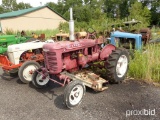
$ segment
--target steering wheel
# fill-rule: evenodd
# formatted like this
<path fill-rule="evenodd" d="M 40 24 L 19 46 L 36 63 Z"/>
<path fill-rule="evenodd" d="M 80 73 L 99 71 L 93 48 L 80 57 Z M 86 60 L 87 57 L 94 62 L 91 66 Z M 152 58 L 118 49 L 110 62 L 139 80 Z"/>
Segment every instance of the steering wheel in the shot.
<path fill-rule="evenodd" d="M 96 31 L 92 28 L 91 27 L 87 29 L 87 34 L 86 38 L 89 39 L 96 39 Z"/>

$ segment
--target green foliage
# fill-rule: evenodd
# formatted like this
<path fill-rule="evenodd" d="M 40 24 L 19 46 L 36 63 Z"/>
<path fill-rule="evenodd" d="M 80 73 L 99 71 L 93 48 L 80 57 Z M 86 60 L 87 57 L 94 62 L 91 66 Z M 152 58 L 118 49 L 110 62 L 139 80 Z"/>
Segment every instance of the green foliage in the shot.
<path fill-rule="evenodd" d="M 32 6 L 30 4 L 21 2 L 18 4 L 17 4 L 16 0 L 2 0 L 2 5 L 0 7 L 0 13 L 2 13 L 14 11 L 24 9 L 31 8 Z"/>
<path fill-rule="evenodd" d="M 74 20 L 76 20 L 78 22 L 89 22 L 93 19 L 99 19 L 104 18 L 105 14 L 102 12 L 102 8 L 104 1 L 105 0 L 87 0 L 83 2 L 82 0 L 59 0 L 57 4 L 57 6 L 53 3 L 48 3 L 48 5 L 62 15 L 67 19 L 69 20 L 69 8 L 72 7 L 73 9 L 73 11 L 74 15 L 73 13 Z"/>
<path fill-rule="evenodd" d="M 155 25 L 158 25 L 156 24 L 160 25 L 160 16 L 159 12 L 160 8 L 159 9 L 160 4 L 160 0 L 154 0 L 150 1 L 151 10 L 150 8 L 151 14 L 151 23 Z"/>
<path fill-rule="evenodd" d="M 27 36 L 32 36 L 32 33 L 35 33 L 37 35 L 45 34 L 45 39 L 52 39 L 50 38 L 54 36 L 61 31 L 57 30 L 59 29 L 47 29 L 45 30 L 36 30 L 32 31 L 34 30 L 30 31 L 31 30 L 25 31 L 25 32 Z M 8 29 L 8 28 L 3 32 L 7 35 L 20 35 L 21 31 L 15 31 L 12 29 Z"/>
<path fill-rule="evenodd" d="M 146 47 L 146 51 L 144 52 L 136 51 L 135 53 L 135 57 L 132 61 L 131 59 L 129 71 L 129 76 L 134 78 L 137 79 L 146 80 L 154 82 L 160 82 L 160 59 L 159 61 L 160 55 L 160 48 L 159 50 L 160 45 L 158 44 L 152 44 L 151 46 L 151 44 Z"/>
<path fill-rule="evenodd" d="M 16 4 L 16 0 L 2 0 L 2 7 L 3 7 L 5 12 L 11 11 L 15 9 L 17 2 Z"/>
<path fill-rule="evenodd" d="M 17 33 L 12 29 L 8 29 L 8 27 L 5 31 L 5 34 L 9 35 L 13 35 Z"/>
<path fill-rule="evenodd" d="M 146 6 L 144 7 L 143 7 L 141 2 L 137 2 L 137 1 L 133 4 L 131 4 L 131 8 L 129 10 L 129 14 L 130 12 L 129 18 L 130 18 L 141 21 L 143 26 L 142 27 L 148 26 L 150 23 L 151 14 L 149 10 Z"/>
<path fill-rule="evenodd" d="M 15 9 L 13 10 L 20 10 L 30 8 L 32 7 L 30 4 L 21 2 L 18 4 L 17 4 Z"/>
<path fill-rule="evenodd" d="M 75 21 L 75 32 L 83 31 L 87 31 L 89 29 L 87 28 L 92 28 L 96 30 L 97 33 L 101 32 L 99 31 L 104 31 L 108 29 L 106 28 L 111 29 L 111 25 L 112 25 L 110 21 L 112 20 L 107 19 L 109 20 L 103 19 L 99 19 L 101 20 L 91 20 L 91 21 L 87 23 L 85 22 L 81 22 Z M 67 23 L 62 23 L 59 25 L 59 29 L 61 29 L 65 32 L 69 32 L 69 24 Z"/>
<path fill-rule="evenodd" d="M 47 39 L 51 39 L 51 37 L 57 35 L 55 34 L 59 33 L 59 30 L 57 29 L 52 29 L 54 30 L 48 29 L 44 30 L 40 30 L 30 31 L 25 31 L 27 36 L 32 36 L 32 33 L 35 33 L 37 35 L 45 34 L 45 38 Z"/>
<path fill-rule="evenodd" d="M 144 79 L 146 74 L 146 70 L 149 69 L 147 67 L 147 63 L 149 63 L 145 60 L 147 60 L 147 56 L 142 54 L 141 52 L 137 51 L 136 53 L 135 51 L 134 58 L 132 61 L 131 59 L 129 71 L 129 76 L 133 77 L 137 79 Z"/>
<path fill-rule="evenodd" d="M 59 30 L 62 30 L 64 32 L 69 33 L 69 24 L 67 22 L 63 23 L 63 22 L 59 24 Z"/>
<path fill-rule="evenodd" d="M 78 31 L 85 30 L 89 27 L 92 27 L 97 30 L 96 31 L 100 32 L 99 31 L 111 30 L 113 28 L 110 26 L 114 25 L 117 26 L 116 28 L 119 26 L 123 25 L 124 20 L 125 21 L 134 19 L 142 22 L 142 24 L 138 24 L 130 27 L 129 29 L 131 30 L 134 29 L 138 30 L 143 27 L 147 27 L 150 23 L 150 19 L 151 17 L 149 9 L 141 3 L 136 0 L 129 0 L 131 1 L 125 0 L 120 1 L 118 0 L 83 0 L 85 1 L 79 0 L 78 1 L 72 0 L 59 0 L 57 4 L 57 5 L 54 3 L 47 4 L 58 12 L 62 14 L 63 16 L 69 20 L 69 7 L 73 7 L 73 17 L 75 21 L 75 30 Z M 67 24 L 61 24 L 61 27 L 60 29 L 64 29 L 64 31 L 68 31 Z M 127 27 L 123 28 L 128 31 L 128 29 Z M 65 27 L 62 28 L 62 25 L 63 26 Z"/>
<path fill-rule="evenodd" d="M 0 5 L 0 14 L 4 13 L 5 12 L 3 7 L 4 6 Z"/>

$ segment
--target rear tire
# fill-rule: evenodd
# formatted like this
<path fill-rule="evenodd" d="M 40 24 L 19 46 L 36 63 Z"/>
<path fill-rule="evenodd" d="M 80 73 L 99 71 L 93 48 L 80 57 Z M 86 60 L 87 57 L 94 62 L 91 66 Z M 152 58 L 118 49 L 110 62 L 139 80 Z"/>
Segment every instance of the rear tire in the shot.
<path fill-rule="evenodd" d="M 75 80 L 71 82 L 70 82 L 66 87 L 64 91 L 64 102 L 66 106 L 70 109 L 72 109 L 74 107 L 78 106 L 81 102 L 83 98 L 84 94 L 85 96 L 85 91 L 86 91 L 85 87 L 82 82 L 78 81 L 79 80 Z"/>
<path fill-rule="evenodd" d="M 32 76 L 34 71 L 40 67 L 39 63 L 38 63 L 34 61 L 27 61 L 23 63 L 18 72 L 18 75 L 20 79 L 23 83 L 28 83 L 32 81 Z"/>
<path fill-rule="evenodd" d="M 125 79 L 128 69 L 129 60 L 129 56 L 128 52 L 124 49 L 115 49 L 117 50 L 113 50 L 113 51 L 109 56 L 106 62 L 107 75 L 107 79 L 112 83 L 118 83 Z"/>

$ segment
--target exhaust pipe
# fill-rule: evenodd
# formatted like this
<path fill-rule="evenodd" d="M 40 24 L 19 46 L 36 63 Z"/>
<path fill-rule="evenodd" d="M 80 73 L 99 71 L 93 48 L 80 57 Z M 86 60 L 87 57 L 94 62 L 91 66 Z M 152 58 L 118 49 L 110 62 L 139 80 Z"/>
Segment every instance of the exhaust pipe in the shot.
<path fill-rule="evenodd" d="M 70 41 L 74 41 L 75 40 L 74 35 L 74 26 L 73 13 L 72 8 L 70 8 L 70 15 L 69 28 L 69 35 Z"/>

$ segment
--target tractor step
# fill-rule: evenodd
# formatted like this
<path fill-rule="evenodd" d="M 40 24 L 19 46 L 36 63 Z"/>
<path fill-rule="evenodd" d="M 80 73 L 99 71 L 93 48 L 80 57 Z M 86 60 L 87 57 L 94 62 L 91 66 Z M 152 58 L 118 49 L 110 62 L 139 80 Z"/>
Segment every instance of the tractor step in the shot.
<path fill-rule="evenodd" d="M 96 91 L 103 91 L 107 89 L 108 87 L 105 86 L 106 83 L 108 83 L 108 81 L 102 78 L 94 73 L 90 71 L 80 71 L 80 72 L 73 74 L 71 74 L 67 72 L 63 72 L 60 74 L 64 74 L 68 76 L 74 80 L 79 80 L 83 82 L 85 86 L 89 87 L 95 90 Z"/>

